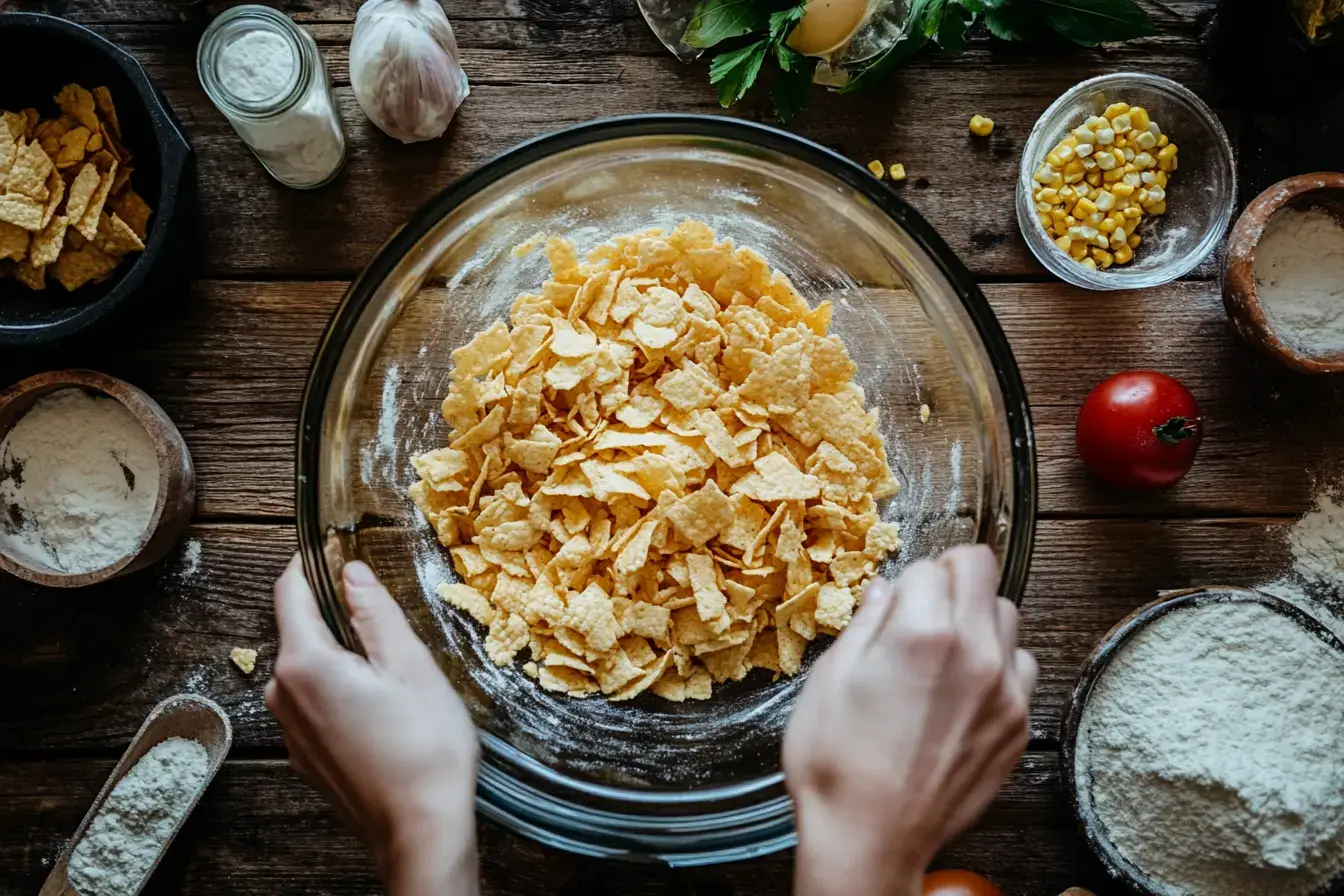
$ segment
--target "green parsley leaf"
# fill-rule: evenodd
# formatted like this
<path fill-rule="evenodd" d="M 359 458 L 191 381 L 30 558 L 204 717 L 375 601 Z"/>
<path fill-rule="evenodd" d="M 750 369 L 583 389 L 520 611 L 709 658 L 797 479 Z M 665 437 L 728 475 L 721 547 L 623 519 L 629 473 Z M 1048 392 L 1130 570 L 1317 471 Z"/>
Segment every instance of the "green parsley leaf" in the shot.
<path fill-rule="evenodd" d="M 793 28 L 804 16 L 808 0 L 803 0 L 794 6 L 778 11 L 770 15 L 769 22 L 770 39 L 780 43 L 786 40 Z"/>
<path fill-rule="evenodd" d="M 967 30 L 974 20 L 974 13 L 967 12 L 959 8 L 948 7 L 945 12 L 940 23 L 937 35 L 939 47 L 947 52 L 958 53 L 965 49 L 967 44 L 966 35 Z"/>
<path fill-rule="evenodd" d="M 1127 40 L 1154 34 L 1155 30 L 1152 22 L 1142 8 L 1133 0 L 1036 0 L 1043 18 L 1052 29 L 1065 38 L 1078 44 L 1093 45 L 1104 42 Z"/>
<path fill-rule="evenodd" d="M 984 15 L 985 24 L 994 37 L 1007 41 L 1028 41 L 1040 36 L 1043 29 L 1035 16 L 1022 6 L 1002 6 L 1004 7 L 987 9 Z"/>
<path fill-rule="evenodd" d="M 710 67 L 710 82 L 719 86 L 719 97 L 722 107 L 727 108 L 743 98 L 755 81 L 768 52 L 770 42 L 765 38 L 737 49 L 719 54 L 713 60 Z"/>
<path fill-rule="evenodd" d="M 775 113 L 780 122 L 787 123 L 808 107 L 812 92 L 812 84 L 817 60 L 808 58 L 790 50 L 797 58 L 790 61 L 790 67 L 785 68 L 781 60 L 781 70 L 778 74 L 773 85 L 772 96 Z"/>
<path fill-rule="evenodd" d="M 758 0 L 699 0 L 682 39 L 690 46 L 702 49 L 712 47 L 726 40 L 765 30 L 770 23 L 769 7 Z"/>

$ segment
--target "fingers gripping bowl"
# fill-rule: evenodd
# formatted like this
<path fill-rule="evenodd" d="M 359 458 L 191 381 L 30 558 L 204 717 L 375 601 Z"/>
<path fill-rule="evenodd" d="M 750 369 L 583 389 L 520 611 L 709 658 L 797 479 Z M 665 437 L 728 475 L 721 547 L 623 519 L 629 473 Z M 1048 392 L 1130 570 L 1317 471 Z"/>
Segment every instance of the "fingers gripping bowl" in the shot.
<path fill-rule="evenodd" d="M 990 543 L 1000 560 L 1004 593 L 1020 598 L 1032 545 L 1036 484 L 1032 433 L 1020 377 L 992 311 L 957 260 L 923 221 L 862 169 L 825 149 L 768 128 L 721 118 L 652 116 L 598 122 L 532 141 L 489 164 L 439 195 L 396 235 L 349 291 L 317 354 L 304 402 L 298 465 L 299 526 L 305 568 L 334 631 L 352 641 L 339 601 L 340 566 L 353 558 L 368 562 L 396 596 L 467 702 L 486 746 L 477 794 L 482 813 L 543 842 L 585 854 L 654 856 L 679 865 L 733 860 L 785 848 L 793 843 L 792 815 L 779 772 L 779 740 L 803 676 L 775 681 L 761 672 L 716 689 L 712 701 L 671 704 L 646 695 L 626 705 L 547 694 L 515 667 L 498 668 L 486 658 L 478 626 L 434 596 L 436 585 L 457 580 L 446 553 L 406 496 L 416 477 L 410 456 L 447 443 L 439 406 L 449 387 L 450 353 L 508 313 L 514 298 L 545 280 L 546 258 L 510 251 L 539 231 L 568 237 L 581 251 L 618 234 L 697 218 L 784 271 L 812 305 L 829 298 L 836 308 L 831 329 L 847 343 L 869 405 L 878 408 L 889 459 L 903 490 L 880 509 L 884 520 L 900 523 L 905 547 L 881 570 L 885 575 L 958 542 Z"/>

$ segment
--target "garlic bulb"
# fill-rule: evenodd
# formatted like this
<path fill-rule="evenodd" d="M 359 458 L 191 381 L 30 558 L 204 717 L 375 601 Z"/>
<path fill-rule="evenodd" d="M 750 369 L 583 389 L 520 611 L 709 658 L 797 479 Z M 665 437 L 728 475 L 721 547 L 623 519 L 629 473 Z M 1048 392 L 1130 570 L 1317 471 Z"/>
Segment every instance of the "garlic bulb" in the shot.
<path fill-rule="evenodd" d="M 449 21 L 438 0 L 368 0 L 359 8 L 350 49 L 350 76 L 356 98 L 368 118 L 387 134 L 406 143 L 435 139 L 442 134 L 469 91 L 468 79 L 460 63 L 457 44 Z"/>

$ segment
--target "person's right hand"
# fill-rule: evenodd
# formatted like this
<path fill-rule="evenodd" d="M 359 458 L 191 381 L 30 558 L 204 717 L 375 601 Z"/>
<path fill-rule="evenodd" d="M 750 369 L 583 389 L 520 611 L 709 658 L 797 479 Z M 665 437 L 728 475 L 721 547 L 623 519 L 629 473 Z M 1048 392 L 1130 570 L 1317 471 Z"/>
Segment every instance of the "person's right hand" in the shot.
<path fill-rule="evenodd" d="M 1032 656 L 1017 647 L 1017 608 L 996 595 L 998 571 L 992 551 L 980 546 L 955 548 L 936 561 L 915 562 L 893 585 L 875 578 L 849 627 L 813 667 L 785 736 L 783 761 L 787 785 L 795 802 L 800 842 L 795 875 L 797 896 L 866 893 L 876 896 L 918 896 L 923 872 L 938 850 L 983 813 L 1024 751 L 1028 740 L 1027 709 L 1038 669 Z"/>
<path fill-rule="evenodd" d="M 280 723 L 293 767 L 325 796 L 349 827 L 370 846 L 390 894 L 450 894 L 464 896 L 478 892 L 475 843 L 474 798 L 479 747 L 477 733 L 465 708 L 395 602 L 364 563 L 352 562 L 343 567 L 344 593 L 352 625 L 368 657 L 344 650 L 326 626 L 296 556 L 275 586 L 275 607 L 281 642 L 273 679 L 265 689 L 266 704 Z"/>

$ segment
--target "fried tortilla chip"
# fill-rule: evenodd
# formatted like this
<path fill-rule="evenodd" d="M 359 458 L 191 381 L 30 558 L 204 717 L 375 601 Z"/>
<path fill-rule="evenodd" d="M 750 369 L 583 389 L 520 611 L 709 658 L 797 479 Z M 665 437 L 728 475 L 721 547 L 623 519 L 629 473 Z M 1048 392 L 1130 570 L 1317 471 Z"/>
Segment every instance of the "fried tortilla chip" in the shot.
<path fill-rule="evenodd" d="M 65 197 L 65 182 L 59 171 L 54 169 L 48 174 L 47 185 L 49 194 L 43 214 L 42 227 L 46 227 L 54 215 L 57 208 Z"/>
<path fill-rule="evenodd" d="M 105 85 L 93 88 L 92 94 L 97 111 L 103 122 L 113 134 L 120 138 L 121 130 L 118 117 L 110 90 Z"/>
<path fill-rule="evenodd" d="M 21 194 L 43 203 L 48 199 L 47 178 L 53 167 L 50 159 L 39 143 L 33 142 L 21 146 L 6 179 L 5 188 L 7 192 Z"/>
<path fill-rule="evenodd" d="M 89 240 L 96 239 L 99 220 L 105 203 L 110 193 L 117 169 L 118 163 L 105 153 L 98 153 L 93 160 L 98 167 L 100 180 L 90 199 L 83 215 L 79 220 L 76 229 Z"/>
<path fill-rule="evenodd" d="M 110 215 L 104 213 L 101 217 L 97 234 L 96 244 L 100 250 L 109 255 L 119 257 L 133 251 L 143 251 L 144 244 L 130 226 L 114 213 Z"/>
<path fill-rule="evenodd" d="M 116 267 L 119 260 L 106 255 L 90 244 L 74 251 L 63 252 L 55 262 L 54 271 L 57 279 L 66 290 L 72 292 L 85 285 L 106 278 Z"/>
<path fill-rule="evenodd" d="M 70 84 L 63 88 L 54 99 L 59 108 L 67 115 L 74 119 L 81 125 L 88 128 L 90 132 L 97 132 L 101 130 L 97 116 L 93 94 L 86 89 L 76 84 Z"/>
<path fill-rule="evenodd" d="M 9 259 L 20 261 L 26 257 L 31 237 L 29 231 L 12 223 L 0 221 L 0 260 Z"/>
<path fill-rule="evenodd" d="M 82 220 L 92 198 L 100 183 L 100 176 L 98 170 L 92 162 L 88 162 L 82 168 L 71 184 L 66 207 L 66 214 L 73 221 Z"/>
<path fill-rule="evenodd" d="M 12 271 L 13 278 L 31 290 L 36 291 L 41 291 L 46 289 L 45 267 L 34 267 L 30 262 L 25 260 L 18 263 Z"/>
<path fill-rule="evenodd" d="M 142 241 L 147 238 L 149 219 L 153 210 L 137 192 L 130 190 L 119 199 L 115 206 L 116 213 L 129 226 Z"/>
<path fill-rule="evenodd" d="M 51 264 L 57 261 L 64 245 L 69 220 L 65 215 L 54 217 L 33 239 L 30 251 L 29 260 L 32 264 L 39 267 Z"/>
<path fill-rule="evenodd" d="M 15 193 L 6 193 L 0 196 L 0 222 L 8 222 L 30 231 L 36 231 L 41 229 L 44 210 L 43 204 L 21 194 Z"/>
<path fill-rule="evenodd" d="M 6 120 L 0 119 L 0 188 L 4 187 L 7 181 L 9 173 L 17 156 L 19 148 L 19 142 L 14 138 L 9 124 Z"/>
<path fill-rule="evenodd" d="M 83 161 L 89 141 L 92 135 L 88 128 L 82 126 L 67 133 L 59 139 L 59 149 L 54 161 L 57 168 L 66 168 L 71 167 Z"/>

